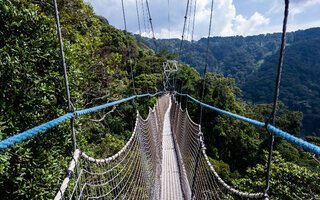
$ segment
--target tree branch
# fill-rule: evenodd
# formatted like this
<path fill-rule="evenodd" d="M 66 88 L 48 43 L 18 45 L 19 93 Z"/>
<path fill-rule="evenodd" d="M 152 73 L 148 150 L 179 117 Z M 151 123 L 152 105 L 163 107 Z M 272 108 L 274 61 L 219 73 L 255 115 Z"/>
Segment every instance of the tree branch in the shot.
<path fill-rule="evenodd" d="M 314 156 L 312 156 L 315 161 L 319 164 L 320 164 L 320 161 L 317 159 L 315 154 L 312 155 Z"/>
<path fill-rule="evenodd" d="M 115 111 L 117 107 L 116 105 L 114 106 L 113 106 L 112 110 L 111 110 L 108 112 L 100 119 L 99 120 L 95 119 L 83 118 L 78 120 L 88 120 L 94 122 L 100 122 L 104 120 L 107 115 Z"/>
<path fill-rule="evenodd" d="M 293 197 L 294 196 L 299 200 L 304 200 L 297 195 L 298 194 L 293 193 Z"/>
<path fill-rule="evenodd" d="M 109 93 L 107 93 L 107 94 L 101 97 L 97 97 L 92 99 L 92 100 L 96 101 L 94 100 L 99 100 L 107 97 L 111 94 Z"/>

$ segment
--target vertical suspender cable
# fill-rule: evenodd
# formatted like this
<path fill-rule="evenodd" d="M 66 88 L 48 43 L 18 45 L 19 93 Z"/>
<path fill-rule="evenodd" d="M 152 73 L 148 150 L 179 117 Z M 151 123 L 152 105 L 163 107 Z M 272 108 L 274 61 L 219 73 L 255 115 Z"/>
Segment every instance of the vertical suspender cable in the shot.
<path fill-rule="evenodd" d="M 143 16 L 143 20 L 145 32 L 145 33 L 149 32 L 147 30 L 146 21 L 145 10 L 143 1 L 145 0 L 141 0 L 141 7 Z M 148 86 L 146 81 L 147 94 L 149 91 Z M 151 76 L 151 70 L 149 70 L 150 78 Z M 149 67 L 150 65 L 150 61 L 148 61 Z M 146 70 L 145 73 L 146 75 Z M 146 79 L 146 76 L 145 77 Z"/>
<path fill-rule="evenodd" d="M 74 113 L 74 108 L 70 98 L 70 93 L 69 89 L 68 78 L 66 68 L 64 55 L 63 44 L 62 40 L 60 24 L 59 20 L 59 16 L 58 11 L 57 4 L 56 0 L 54 0 L 55 18 L 56 18 L 57 30 L 59 39 L 60 47 L 60 51 L 62 60 L 62 64 L 64 72 L 65 85 L 66 89 L 68 104 L 68 108 L 69 112 L 73 111 Z M 76 149 L 76 139 L 74 129 L 74 116 L 71 121 L 72 130 L 73 148 L 74 152 Z"/>
<path fill-rule="evenodd" d="M 62 63 L 64 74 L 65 84 L 67 96 L 68 106 L 68 111 L 71 112 L 75 112 L 75 109 L 71 101 L 69 88 L 67 72 L 65 62 L 64 54 L 63 43 L 62 39 L 60 23 L 59 18 L 58 9 L 56 0 L 54 0 L 55 19 L 56 19 L 57 30 L 60 46 L 60 51 L 61 55 Z M 73 151 L 75 152 L 77 147 L 76 142 L 76 138 L 74 126 L 75 117 L 75 113 L 71 120 L 70 119 L 71 124 L 72 136 L 73 147 Z M 77 162 L 76 164 L 76 172 L 78 178 L 79 176 L 79 170 Z M 81 192 L 81 187 L 79 182 L 79 192 Z"/>
<path fill-rule="evenodd" d="M 143 0 L 141 0 L 141 7 L 143 16 L 143 20 L 145 32 L 146 34 L 147 32 L 146 19 L 145 15 L 145 11 L 144 7 Z"/>
<path fill-rule="evenodd" d="M 152 20 L 150 9 L 149 5 L 148 0 L 146 0 L 146 5 L 149 18 L 149 21 L 153 37 L 153 41 L 155 46 L 155 54 L 159 53 L 158 52 L 158 48 L 157 44 L 154 30 Z M 152 62 L 154 65 L 154 61 L 152 56 Z M 153 68 L 153 73 L 155 73 L 155 71 Z M 150 72 L 151 74 L 151 69 Z"/>
<path fill-rule="evenodd" d="M 186 36 L 186 40 L 190 39 L 189 38 L 190 32 L 191 16 L 192 12 L 193 0 L 191 0 L 189 3 L 188 14 L 187 21 Z M 182 94 L 183 82 L 181 79 L 180 93 Z M 180 95 L 180 102 L 182 105 L 182 95 Z"/>
<path fill-rule="evenodd" d="M 275 117 L 277 106 L 279 95 L 279 90 L 281 77 L 283 61 L 283 57 L 285 50 L 286 36 L 287 18 L 288 18 L 289 0 L 285 0 L 285 7 L 283 24 L 282 33 L 281 43 L 280 54 L 278 62 L 277 76 L 276 79 L 275 93 L 273 105 L 273 109 L 271 114 L 268 120 L 268 124 L 269 123 L 271 122 L 273 126 L 275 123 Z"/>
<path fill-rule="evenodd" d="M 123 0 L 121 0 L 122 6 L 123 17 L 125 30 L 127 46 L 128 50 L 128 55 L 130 67 L 131 72 L 131 76 L 132 80 L 133 88 L 134 95 L 136 95 L 135 85 L 133 72 L 133 68 L 131 59 L 131 55 L 129 42 L 129 38 L 127 30 L 126 20 L 125 11 Z M 137 110 L 137 107 L 135 99 L 133 99 L 134 103 L 134 104 Z"/>
<path fill-rule="evenodd" d="M 195 22 L 196 10 L 197 0 L 195 0 L 194 4 L 193 17 L 192 27 L 191 38 L 191 50 L 193 50 L 194 44 L 193 46 L 193 41 Z M 189 94 L 190 86 L 190 77 L 188 80 L 188 87 L 187 94 Z M 185 106 L 187 109 L 188 102 L 188 98 L 186 95 L 185 99 L 186 97 L 186 102 Z"/>
<path fill-rule="evenodd" d="M 140 21 L 139 10 L 138 5 L 138 1 L 136 0 L 135 3 L 136 1 L 136 5 L 137 17 L 139 29 L 139 33 L 141 37 L 142 36 L 141 33 L 142 35 Z M 145 84 L 147 93 L 148 93 L 148 89 L 147 80 L 146 73 L 145 64 L 144 66 L 144 73 L 145 77 L 144 75 L 145 80 Z"/>
<path fill-rule="evenodd" d="M 187 2 L 185 14 L 184 19 L 184 23 L 182 33 L 180 45 L 179 50 L 179 57 L 181 57 L 182 48 L 184 39 L 184 36 L 186 24 L 187 18 L 189 7 L 189 0 Z M 176 77 L 177 73 L 176 71 L 173 79 L 173 89 L 175 92 L 176 84 Z"/>
<path fill-rule="evenodd" d="M 146 4 L 149 18 L 149 22 L 150 22 L 151 29 L 153 36 L 153 40 L 155 47 L 155 51 L 156 55 L 158 51 L 156 40 L 153 26 L 152 21 L 150 10 L 148 0 L 146 0 Z"/>
<path fill-rule="evenodd" d="M 190 39 L 189 38 L 190 32 L 191 16 L 193 8 L 192 10 L 193 2 L 193 0 L 191 0 L 190 3 L 188 13 L 188 19 L 186 20 L 188 20 L 187 24 L 188 22 L 187 27 L 186 36 L 186 40 Z"/>
<path fill-rule="evenodd" d="M 168 7 L 168 38 L 170 39 L 171 26 L 170 23 L 170 0 L 167 1 Z"/>
<path fill-rule="evenodd" d="M 195 22 L 196 10 L 197 0 L 195 0 L 194 6 L 194 10 L 193 13 L 194 11 L 193 15 L 194 13 L 193 18 L 192 32 L 191 35 L 191 44 L 192 46 L 193 42 L 194 37 L 193 39 L 194 33 Z"/>
<path fill-rule="evenodd" d="M 202 101 L 203 103 L 205 90 L 206 76 L 208 61 L 209 47 L 211 31 L 212 22 L 213 6 L 214 1 L 212 0 L 211 5 L 211 12 L 210 16 L 209 29 L 207 41 L 207 47 L 206 52 L 205 65 L 203 77 L 204 77 L 203 84 L 202 92 L 201 103 Z M 201 104 L 200 111 L 200 124 L 199 122 L 200 126 L 202 122 L 202 117 L 203 107 Z"/>
<path fill-rule="evenodd" d="M 64 77 L 66 90 L 68 106 L 68 110 L 71 111 L 71 103 L 69 89 L 68 79 L 67 74 L 65 62 L 64 51 L 62 39 L 61 32 L 60 24 L 59 20 L 59 16 L 58 11 L 57 4 L 56 0 L 54 0 L 55 18 L 56 20 L 57 30 L 60 46 L 60 50 L 62 62 L 62 64 L 64 72 Z"/>
<path fill-rule="evenodd" d="M 195 173 L 192 184 L 192 199 L 195 199 L 195 187 L 197 179 L 199 164 L 200 156 L 203 146 L 203 134 L 201 133 L 199 133 L 199 139 L 198 137 L 199 142 L 198 147 L 198 153 L 196 158 Z M 211 3 L 211 9 L 209 27 L 208 36 L 208 40 L 206 53 L 206 57 L 205 64 L 203 85 L 202 91 L 202 95 L 201 102 L 203 102 L 204 97 L 205 87 L 206 73 L 208 60 L 209 48 L 209 43 L 210 39 L 212 22 L 213 6 L 214 0 L 212 0 Z M 201 127 L 202 119 L 202 113 L 203 107 L 201 104 L 200 117 L 200 125 Z"/>
<path fill-rule="evenodd" d="M 187 2 L 186 10 L 184 18 L 184 22 L 182 34 L 181 39 L 179 51 L 179 58 L 181 55 L 182 47 L 184 39 L 184 35 L 186 24 L 187 18 L 189 7 L 189 0 Z"/>
<path fill-rule="evenodd" d="M 138 21 L 139 33 L 141 37 L 141 31 L 140 20 L 139 13 L 138 4 L 137 0 L 136 0 L 136 4 L 137 18 Z"/>
<path fill-rule="evenodd" d="M 283 56 L 285 51 L 286 35 L 287 20 L 289 11 L 289 0 L 285 0 L 285 6 L 283 23 L 282 34 L 280 52 L 278 63 L 277 75 L 275 89 L 275 93 L 273 105 L 273 109 L 268 120 L 266 122 L 265 127 L 269 133 L 270 135 L 270 146 L 269 151 L 267 168 L 266 183 L 265 193 L 267 196 L 269 192 L 270 182 L 270 174 L 272 158 L 273 145 L 274 141 L 274 134 L 269 132 L 267 128 L 268 124 L 271 123 L 274 127 L 275 123 L 275 118 L 277 107 L 278 100 L 279 96 L 279 90 L 281 77 L 283 61 Z"/>

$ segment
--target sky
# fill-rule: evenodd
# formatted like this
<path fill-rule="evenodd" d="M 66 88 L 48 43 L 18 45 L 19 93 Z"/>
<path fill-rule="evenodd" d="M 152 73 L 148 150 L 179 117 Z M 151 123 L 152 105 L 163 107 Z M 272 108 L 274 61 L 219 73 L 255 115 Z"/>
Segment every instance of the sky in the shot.
<path fill-rule="evenodd" d="M 214 0 L 213 8 L 212 27 L 210 36 L 230 36 L 241 35 L 245 36 L 278 32 L 281 32 L 283 19 L 284 5 L 284 0 Z M 187 0 L 148 0 L 154 30 L 156 38 L 181 38 L 186 10 Z M 287 29 L 289 31 L 301 30 L 313 27 L 320 27 L 320 0 L 290 0 L 288 24 Z M 191 40 L 192 25 L 193 13 L 196 4 L 195 24 L 194 27 L 193 39 L 196 40 L 208 36 L 211 5 L 212 0 L 189 0 L 190 4 L 189 9 L 191 12 L 191 17 L 187 17 L 186 29 L 185 30 L 184 39 Z M 150 27 L 148 14 L 145 0 L 123 0 L 124 4 L 127 28 L 132 33 L 140 34 L 148 37 L 152 36 Z M 92 5 L 96 14 L 103 16 L 108 19 L 110 24 L 120 29 L 124 30 L 124 21 L 122 11 L 121 0 L 84 0 L 88 3 Z M 139 15 L 137 15 L 137 11 L 136 2 L 138 6 Z M 139 28 L 138 17 L 140 22 L 140 31 Z"/>

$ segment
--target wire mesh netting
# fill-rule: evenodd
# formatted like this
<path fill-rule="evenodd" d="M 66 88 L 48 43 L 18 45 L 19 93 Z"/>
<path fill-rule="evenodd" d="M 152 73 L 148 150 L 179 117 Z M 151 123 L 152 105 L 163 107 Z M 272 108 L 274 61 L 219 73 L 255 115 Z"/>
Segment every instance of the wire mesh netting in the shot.
<path fill-rule="evenodd" d="M 173 96 L 172 97 L 173 103 L 171 109 L 171 120 L 174 138 L 176 145 L 176 149 L 180 167 L 181 175 L 182 175 L 181 180 L 186 197 L 192 199 L 245 199 L 258 198 L 262 199 L 267 197 L 262 193 L 247 193 L 241 192 L 231 187 L 222 180 L 216 172 L 209 160 L 205 150 L 205 146 L 203 140 L 203 136 L 200 125 L 197 124 L 192 121 L 188 113 L 187 109 L 183 110 L 181 109 L 181 105 L 177 102 Z"/>
<path fill-rule="evenodd" d="M 138 112 L 134 131 L 131 137 L 124 147 L 116 154 L 111 157 L 104 159 L 96 159 L 88 156 L 78 149 L 76 150 L 68 171 L 68 175 L 54 199 L 159 199 L 161 164 L 161 139 L 163 123 L 163 118 L 168 106 L 169 96 L 165 95 L 160 98 L 153 109 L 149 109 L 149 116 L 144 120 Z M 78 170 L 78 177 L 76 173 L 71 173 Z"/>
<path fill-rule="evenodd" d="M 161 190 L 162 150 L 162 141 L 164 122 L 164 115 L 170 104 L 169 95 L 164 95 L 159 100 L 153 109 L 149 109 L 149 115 L 145 120 L 137 113 L 135 128 L 131 137 L 124 147 L 116 154 L 111 157 L 104 159 L 96 159 L 88 156 L 78 149 L 75 151 L 74 156 L 69 168 L 67 176 L 57 194 L 55 199 L 160 199 L 162 195 Z M 236 199 L 267 198 L 263 193 L 247 193 L 241 192 L 231 187 L 222 180 L 212 166 L 206 153 L 200 126 L 192 121 L 186 109 L 182 110 L 175 98 L 171 95 L 172 102 L 170 112 L 171 129 L 173 134 L 174 147 L 178 160 L 181 188 L 185 199 Z M 72 175 L 73 171 L 79 172 Z"/>

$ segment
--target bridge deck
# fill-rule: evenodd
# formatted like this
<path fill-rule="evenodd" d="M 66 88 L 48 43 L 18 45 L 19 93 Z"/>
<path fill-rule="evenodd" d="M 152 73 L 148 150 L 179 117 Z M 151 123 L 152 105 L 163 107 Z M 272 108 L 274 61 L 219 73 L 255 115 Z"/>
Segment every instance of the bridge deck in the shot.
<path fill-rule="evenodd" d="M 162 149 L 162 162 L 161 185 L 161 199 L 166 200 L 177 200 L 184 199 L 183 196 L 180 179 L 180 174 L 179 172 L 177 156 L 175 151 L 172 133 L 171 129 L 170 114 L 171 102 L 170 98 L 168 110 L 165 112 L 163 130 Z"/>

